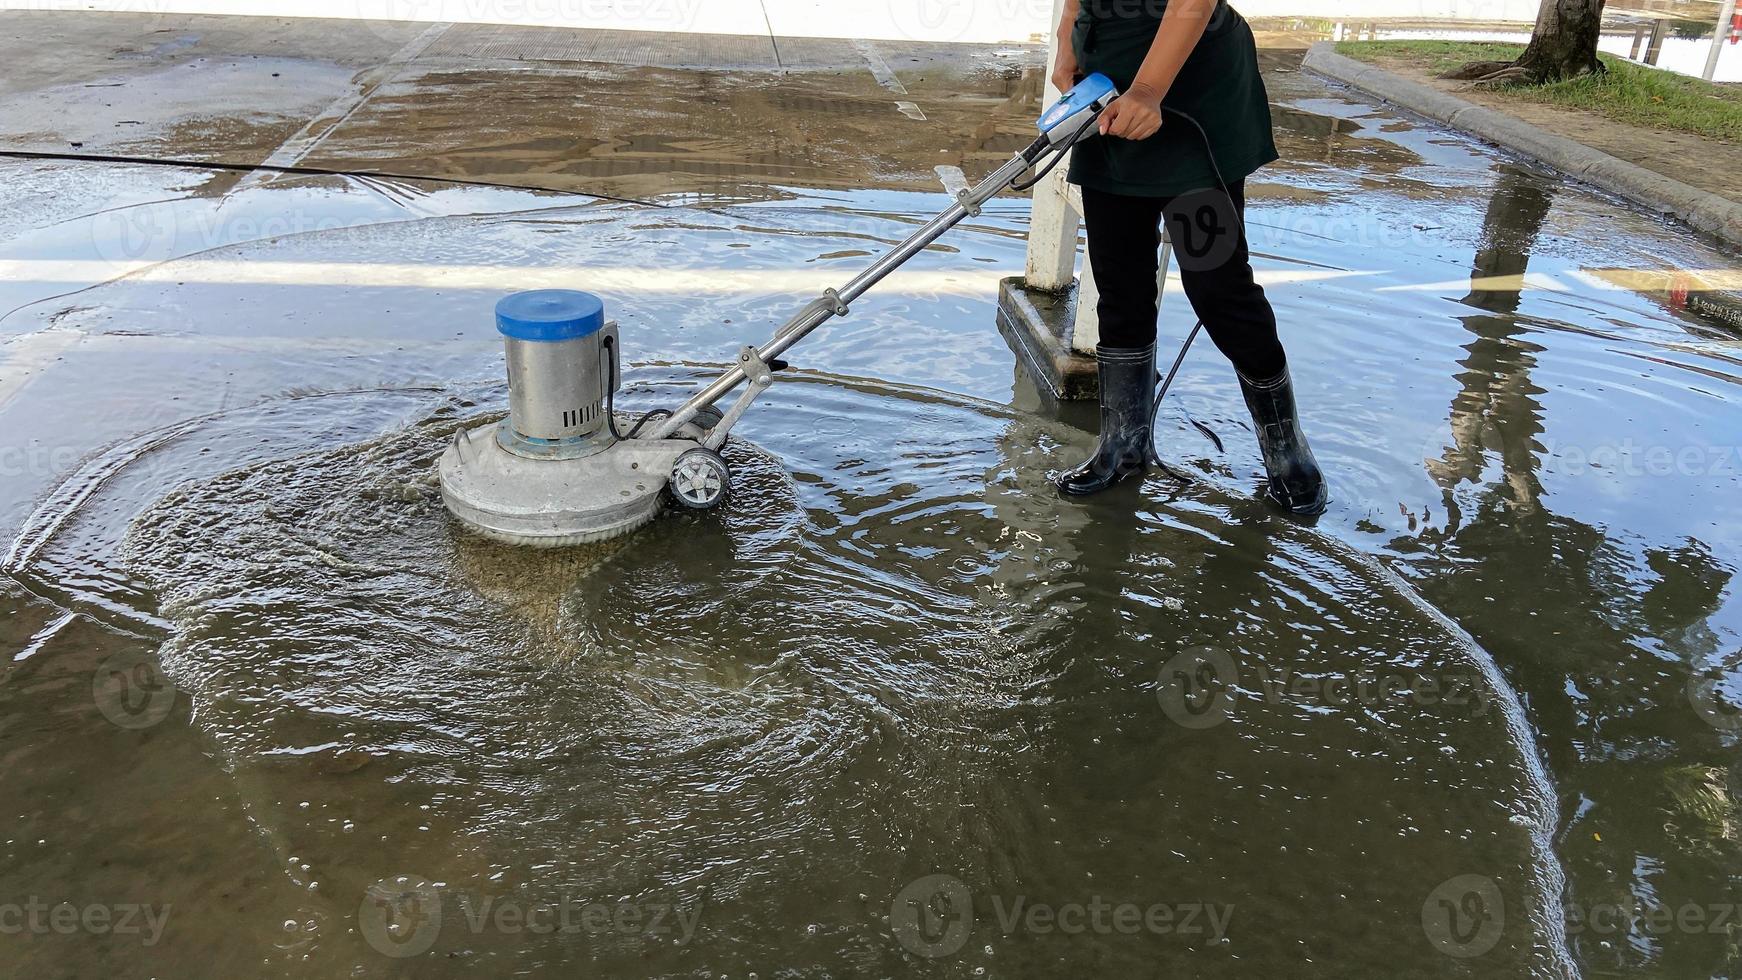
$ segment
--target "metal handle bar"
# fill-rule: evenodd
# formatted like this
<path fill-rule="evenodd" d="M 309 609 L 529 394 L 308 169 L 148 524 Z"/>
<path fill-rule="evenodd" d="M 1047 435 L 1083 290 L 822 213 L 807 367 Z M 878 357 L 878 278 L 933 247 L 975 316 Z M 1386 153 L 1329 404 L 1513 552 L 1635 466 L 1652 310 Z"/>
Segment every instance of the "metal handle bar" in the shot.
<path fill-rule="evenodd" d="M 851 303 L 969 216 L 977 215 L 987 201 L 1012 185 L 1050 152 L 1069 150 L 1070 142 L 1042 136 L 976 185 L 959 193 L 957 201 L 924 225 L 840 289 L 830 289 L 802 309 L 776 331 L 773 337 L 755 350 L 763 361 L 772 361 L 831 318 L 846 315 Z M 647 438 L 666 439 L 702 409 L 716 403 L 749 377 L 741 364 L 735 364 L 659 424 Z"/>

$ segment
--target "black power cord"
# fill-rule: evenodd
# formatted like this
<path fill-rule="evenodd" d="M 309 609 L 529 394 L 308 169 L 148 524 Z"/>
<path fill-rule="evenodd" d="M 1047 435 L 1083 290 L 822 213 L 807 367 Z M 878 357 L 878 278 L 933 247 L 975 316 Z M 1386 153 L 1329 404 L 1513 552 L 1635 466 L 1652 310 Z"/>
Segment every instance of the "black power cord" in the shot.
<path fill-rule="evenodd" d="M 606 383 L 604 409 L 610 434 L 617 442 L 635 438 L 644 426 L 654 419 L 669 417 L 673 412 L 663 409 L 655 409 L 640 416 L 627 434 L 622 433 L 617 425 L 614 407 L 614 394 L 620 383 L 619 349 L 615 337 L 607 336 L 602 340 L 602 346 L 607 354 L 605 361 Z"/>
<path fill-rule="evenodd" d="M 1181 347 L 1169 371 L 1162 381 L 1153 401 L 1149 419 L 1150 436 L 1148 450 L 1151 463 L 1168 469 L 1154 446 L 1154 425 L 1161 403 L 1180 369 L 1192 345 L 1205 325 L 1200 317 L 1195 323 Z M 1221 171 L 1206 130 L 1193 116 L 1178 109 L 1161 105 L 1160 112 L 1185 120 L 1197 131 L 1216 180 L 1228 202 L 1238 233 L 1244 238 L 1245 224 L 1239 208 L 1235 206 L 1231 190 Z M 1220 448 L 1220 440 L 1199 423 L 1194 421 L 1194 425 L 1205 431 Z"/>
<path fill-rule="evenodd" d="M 1029 190 L 1036 186 L 1050 174 L 1064 158 L 1066 154 L 1080 142 L 1087 138 L 1090 130 L 1097 126 L 1100 112 L 1090 115 L 1059 148 L 1051 160 L 1031 180 L 1012 182 L 1010 189 L 1019 192 Z"/>

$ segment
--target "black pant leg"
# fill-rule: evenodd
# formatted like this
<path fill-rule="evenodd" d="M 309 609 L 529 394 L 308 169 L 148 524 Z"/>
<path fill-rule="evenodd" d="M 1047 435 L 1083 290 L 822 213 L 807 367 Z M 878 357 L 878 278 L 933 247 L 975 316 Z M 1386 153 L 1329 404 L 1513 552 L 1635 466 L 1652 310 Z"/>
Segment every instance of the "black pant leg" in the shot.
<path fill-rule="evenodd" d="M 1255 281 L 1242 221 L 1244 210 L 1244 182 L 1236 182 L 1225 195 L 1219 188 L 1186 193 L 1164 202 L 1163 213 L 1187 298 L 1215 344 L 1243 376 L 1258 382 L 1274 378 L 1286 368 L 1286 357 L 1277 335 L 1275 314 L 1262 289 Z M 1091 248 L 1094 233 L 1090 228 Z"/>
<path fill-rule="evenodd" d="M 1101 345 L 1111 348 L 1145 348 L 1156 341 L 1160 229 L 1163 199 L 1112 194 L 1083 187 L 1082 196 L 1089 257 L 1099 297 L 1097 308 Z"/>

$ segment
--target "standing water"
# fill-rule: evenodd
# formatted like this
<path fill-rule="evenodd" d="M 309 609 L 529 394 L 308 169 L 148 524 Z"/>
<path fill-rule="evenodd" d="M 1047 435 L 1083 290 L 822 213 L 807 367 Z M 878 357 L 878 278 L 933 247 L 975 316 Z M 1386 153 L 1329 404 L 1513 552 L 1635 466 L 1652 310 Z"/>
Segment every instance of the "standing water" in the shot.
<path fill-rule="evenodd" d="M 669 408 L 728 354 L 943 206 L 941 193 L 767 186 L 754 202 L 665 208 L 515 197 L 382 219 L 379 188 L 336 192 L 320 207 L 377 209 L 339 229 L 224 243 L 88 288 L 63 271 L 65 298 L 19 303 L 0 333 L 39 369 L 4 402 L 9 431 L 69 419 L 62 446 L 25 446 L 3 480 L 14 542 L 5 565 L 0 870 L 15 896 L 136 911 L 155 931 L 36 935 L 7 951 L 22 973 L 137 975 L 687 975 L 1690 976 L 1732 973 L 1739 679 L 1735 431 L 1739 431 L 1737 335 L 1690 302 L 1674 270 L 1726 270 L 1730 257 L 1589 191 L 1278 71 L 1270 77 L 1287 158 L 1252 188 L 1251 228 L 1334 504 L 1316 525 L 1281 518 L 1254 497 L 1260 466 L 1231 372 L 1208 345 L 1194 353 L 1163 412 L 1158 445 L 1172 468 L 1087 502 L 1059 500 L 1046 476 L 1077 461 L 1093 437 L 1041 403 L 993 327 L 993 284 L 1021 267 L 1026 204 L 1003 200 L 794 351 L 799 370 L 758 404 L 729 450 L 737 491 L 722 514 L 667 517 L 627 539 L 554 553 L 507 549 L 466 536 L 442 512 L 432 464 L 446 438 L 505 408 L 489 308 L 505 290 L 562 284 L 601 292 L 624 327 L 627 409 Z M 76 170 L 18 172 L 13 186 L 96 179 Z M 1163 342 L 1189 325 L 1171 288 Z M 292 184 L 252 189 L 248 201 L 315 192 Z"/>

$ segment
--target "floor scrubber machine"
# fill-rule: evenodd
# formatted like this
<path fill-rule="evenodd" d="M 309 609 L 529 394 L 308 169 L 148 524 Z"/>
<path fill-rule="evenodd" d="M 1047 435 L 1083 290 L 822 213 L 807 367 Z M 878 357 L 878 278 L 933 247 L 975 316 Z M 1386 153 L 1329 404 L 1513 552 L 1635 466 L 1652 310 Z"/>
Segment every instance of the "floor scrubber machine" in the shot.
<path fill-rule="evenodd" d="M 488 537 L 518 545 L 557 547 L 605 540 L 630 533 L 658 516 L 667 498 L 680 507 L 702 511 L 718 506 L 727 495 L 732 474 L 720 451 L 734 425 L 785 365 L 780 356 L 827 320 L 846 315 L 852 302 L 1001 192 L 1031 187 L 1055 168 L 1073 145 L 1096 131 L 1096 118 L 1118 96 L 1110 79 L 1096 73 L 1071 89 L 1040 118 L 1035 141 L 976 185 L 958 190 L 956 201 L 844 286 L 829 290 L 796 313 L 762 346 L 744 346 L 732 366 L 675 410 L 650 412 L 631 423 L 616 414 L 613 398 L 620 385 L 620 338 L 599 297 L 573 290 L 545 290 L 509 295 L 497 307 L 497 325 L 504 339 L 510 397 L 507 419 L 459 432 L 440 458 L 438 469 L 444 503 L 461 524 Z M 723 412 L 716 406 L 742 385 L 743 389 Z"/>

